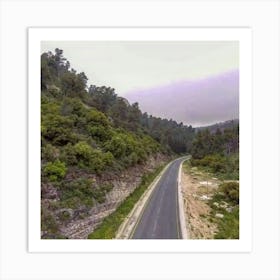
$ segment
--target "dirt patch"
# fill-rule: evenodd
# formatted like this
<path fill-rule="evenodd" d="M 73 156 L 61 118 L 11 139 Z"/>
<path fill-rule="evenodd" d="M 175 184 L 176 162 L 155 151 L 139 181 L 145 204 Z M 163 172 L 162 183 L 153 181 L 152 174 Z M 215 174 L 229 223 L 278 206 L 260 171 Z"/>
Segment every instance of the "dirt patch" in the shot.
<path fill-rule="evenodd" d="M 220 182 L 215 178 L 208 178 L 206 173 L 199 172 L 194 168 L 187 167 L 183 164 L 182 172 L 182 176 L 181 180 L 183 197 L 184 203 L 186 222 L 188 234 L 188 239 L 213 239 L 214 235 L 216 232 L 217 228 L 216 224 L 212 222 L 210 213 L 211 209 L 207 202 L 207 201 L 211 199 Z"/>

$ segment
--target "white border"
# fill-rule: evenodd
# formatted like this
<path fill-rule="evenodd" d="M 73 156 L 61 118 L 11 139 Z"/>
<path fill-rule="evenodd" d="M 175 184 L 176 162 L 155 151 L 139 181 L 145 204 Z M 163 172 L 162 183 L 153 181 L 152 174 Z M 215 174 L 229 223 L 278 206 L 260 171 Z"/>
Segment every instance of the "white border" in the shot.
<path fill-rule="evenodd" d="M 252 69 L 251 30 L 247 28 L 29 28 L 29 47 L 28 51 L 29 73 L 28 81 L 29 85 L 29 115 L 28 122 L 29 128 L 28 133 L 29 143 L 28 156 L 29 154 L 28 174 L 29 180 L 28 245 L 29 252 L 250 252 L 252 241 L 252 206 L 251 202 L 252 174 L 252 93 L 251 89 L 252 79 Z M 239 41 L 240 73 L 240 198 L 240 240 L 235 240 L 40 240 L 40 233 L 40 65 L 41 41 L 56 40 L 54 41 L 81 40 L 88 41 L 92 39 L 97 41 L 144 40 L 205 41 Z"/>

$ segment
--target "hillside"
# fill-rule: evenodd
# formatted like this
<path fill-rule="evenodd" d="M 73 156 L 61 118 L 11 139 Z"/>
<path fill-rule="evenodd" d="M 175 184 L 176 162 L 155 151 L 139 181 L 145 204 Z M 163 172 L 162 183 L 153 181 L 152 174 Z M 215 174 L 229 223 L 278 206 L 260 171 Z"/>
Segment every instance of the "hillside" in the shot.
<path fill-rule="evenodd" d="M 201 167 L 202 168 L 213 173 L 217 176 L 223 177 L 223 179 L 230 179 L 239 180 L 239 124 L 233 124 L 229 128 L 225 128 L 222 130 L 218 128 L 216 131 L 211 133 L 209 129 L 202 129 L 197 132 L 193 141 L 191 150 L 192 158 L 191 162 L 193 166 Z"/>
<path fill-rule="evenodd" d="M 229 120 L 222 122 L 216 123 L 212 125 L 204 126 L 200 127 L 196 127 L 195 130 L 196 132 L 208 129 L 210 133 L 215 133 L 217 130 L 218 129 L 221 131 L 223 131 L 227 129 L 231 129 L 238 125 L 239 125 L 239 119 L 232 119 L 234 120 Z"/>
<path fill-rule="evenodd" d="M 166 162 L 176 154 L 186 153 L 190 150 L 195 130 L 190 126 L 185 126 L 174 121 L 151 116 L 141 112 L 137 103 L 130 104 L 126 99 L 120 97 L 115 93 L 115 89 L 106 86 L 98 87 L 93 85 L 87 86 L 87 77 L 85 73 L 78 73 L 70 66 L 70 62 L 63 56 L 63 50 L 56 49 L 54 53 L 50 52 L 41 54 L 41 199 L 41 238 L 86 238 L 88 234 L 98 226 L 103 219 L 115 210 L 122 201 L 138 187 L 144 175 L 154 170 Z"/>

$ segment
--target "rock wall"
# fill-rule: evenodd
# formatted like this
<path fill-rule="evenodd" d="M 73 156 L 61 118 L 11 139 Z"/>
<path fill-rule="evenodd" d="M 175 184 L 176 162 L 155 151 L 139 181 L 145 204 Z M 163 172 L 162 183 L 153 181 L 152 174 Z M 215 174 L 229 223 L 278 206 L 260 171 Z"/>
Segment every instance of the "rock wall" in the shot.
<path fill-rule="evenodd" d="M 70 239 L 86 239 L 89 233 L 91 233 L 103 220 L 106 217 L 113 212 L 128 195 L 134 191 L 136 187 L 140 184 L 143 174 L 153 170 L 168 161 L 168 157 L 161 154 L 158 154 L 150 158 L 144 165 L 137 165 L 127 169 L 117 174 L 103 174 L 101 177 L 93 176 L 97 183 L 98 184 L 104 184 L 109 183 L 113 185 L 113 189 L 107 193 L 105 202 L 101 204 L 96 204 L 90 209 L 85 208 L 72 210 L 73 209 L 58 209 L 54 211 L 56 217 L 58 217 L 59 213 L 67 211 L 71 218 L 65 222 L 61 222 L 57 219 L 60 234 Z M 50 204 L 52 200 L 58 200 L 58 195 L 54 187 L 50 185 L 42 185 L 42 191 L 43 195 L 42 204 Z M 42 236 L 44 239 L 44 232 L 42 232 Z"/>

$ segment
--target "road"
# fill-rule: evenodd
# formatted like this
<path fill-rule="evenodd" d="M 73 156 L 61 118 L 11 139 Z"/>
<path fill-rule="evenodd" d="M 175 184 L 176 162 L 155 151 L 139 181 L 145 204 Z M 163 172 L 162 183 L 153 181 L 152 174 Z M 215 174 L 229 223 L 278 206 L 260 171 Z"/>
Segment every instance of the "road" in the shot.
<path fill-rule="evenodd" d="M 178 188 L 177 184 L 179 167 L 182 161 L 186 160 L 186 156 L 185 158 L 180 158 L 172 162 L 160 179 L 146 204 L 142 213 L 131 235 L 131 239 L 182 239 L 181 235 L 178 204 Z"/>

